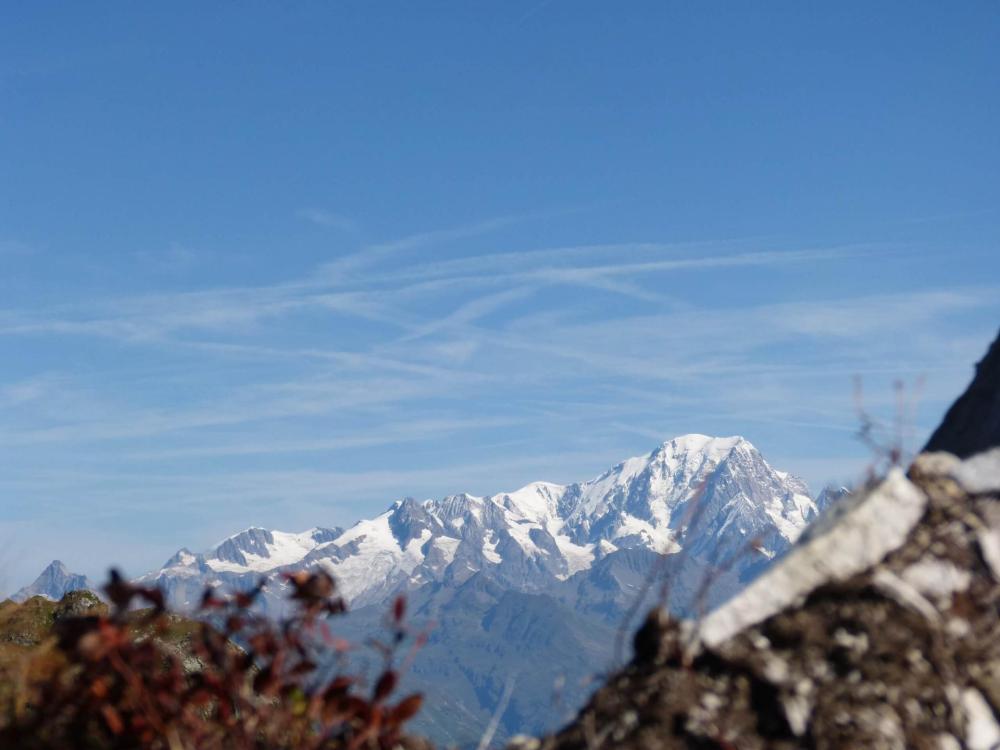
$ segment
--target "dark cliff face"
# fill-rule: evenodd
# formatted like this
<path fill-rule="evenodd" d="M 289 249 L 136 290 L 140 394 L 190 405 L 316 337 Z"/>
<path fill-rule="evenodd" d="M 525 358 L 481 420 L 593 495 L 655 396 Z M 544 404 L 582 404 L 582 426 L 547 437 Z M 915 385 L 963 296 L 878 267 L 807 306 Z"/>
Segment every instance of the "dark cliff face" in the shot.
<path fill-rule="evenodd" d="M 340 527 L 327 528 L 319 527 L 312 532 L 312 537 L 318 544 L 322 544 L 333 541 L 343 533 L 344 529 Z"/>
<path fill-rule="evenodd" d="M 436 530 L 435 527 L 440 525 L 426 510 L 420 502 L 411 497 L 408 497 L 396 504 L 388 518 L 389 525 L 394 537 L 398 540 L 401 547 L 405 547 L 412 541 L 419 538 L 425 530 Z"/>
<path fill-rule="evenodd" d="M 244 565 L 248 564 L 244 553 L 265 557 L 269 554 L 267 545 L 274 543 L 272 532 L 261 528 L 251 528 L 227 540 L 216 548 L 215 559 Z"/>
<path fill-rule="evenodd" d="M 942 423 L 933 434 L 925 447 L 924 451 L 946 451 L 962 458 L 966 458 L 972 455 L 1000 445 L 1000 336 L 998 336 L 983 359 L 978 363 L 975 376 L 967 389 L 948 411 Z"/>

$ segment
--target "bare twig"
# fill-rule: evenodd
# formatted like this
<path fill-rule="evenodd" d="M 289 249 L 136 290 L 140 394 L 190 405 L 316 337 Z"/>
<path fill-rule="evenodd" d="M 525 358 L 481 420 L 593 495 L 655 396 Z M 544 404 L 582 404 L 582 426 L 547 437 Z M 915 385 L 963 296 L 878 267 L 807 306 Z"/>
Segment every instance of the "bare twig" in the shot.
<path fill-rule="evenodd" d="M 865 407 L 862 380 L 857 376 L 854 381 L 854 393 L 855 409 L 859 420 L 858 439 L 868 447 L 874 457 L 867 471 L 869 482 L 882 475 L 891 468 L 904 465 L 912 458 L 912 453 L 906 446 L 913 440 L 916 408 L 921 396 L 924 381 L 922 377 L 916 380 L 908 397 L 905 382 L 898 380 L 893 382 L 894 402 L 894 414 L 889 425 L 872 416 Z"/>

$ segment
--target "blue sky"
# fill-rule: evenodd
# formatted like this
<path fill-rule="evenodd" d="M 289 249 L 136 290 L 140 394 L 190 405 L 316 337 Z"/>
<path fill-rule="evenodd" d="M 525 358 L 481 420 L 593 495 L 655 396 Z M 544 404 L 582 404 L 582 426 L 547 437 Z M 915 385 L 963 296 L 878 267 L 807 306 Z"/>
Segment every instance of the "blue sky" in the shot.
<path fill-rule="evenodd" d="M 162 563 L 178 547 L 202 548 L 250 524 L 287 529 L 349 523 L 401 497 L 503 491 L 537 479 L 577 481 L 680 433 L 744 434 L 776 465 L 820 485 L 860 477 L 871 456 L 856 438 L 853 378 L 863 378 L 865 408 L 888 420 L 895 412 L 894 379 L 908 383 L 906 440 L 917 447 L 964 384 L 1000 322 L 1000 7 L 995 3 L 627 3 L 512 0 L 505 2 L 101 3 L 8 3 L 0 28 L 0 592 L 21 585 L 54 556 L 91 575 L 115 561 L 136 574 Z"/>

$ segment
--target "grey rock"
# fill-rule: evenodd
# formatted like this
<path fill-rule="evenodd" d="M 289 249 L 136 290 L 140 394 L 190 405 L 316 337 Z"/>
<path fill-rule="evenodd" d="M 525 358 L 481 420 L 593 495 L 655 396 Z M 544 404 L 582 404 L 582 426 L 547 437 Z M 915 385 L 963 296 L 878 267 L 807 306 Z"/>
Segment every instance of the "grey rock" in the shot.
<path fill-rule="evenodd" d="M 31 584 L 22 588 L 12 595 L 11 599 L 17 602 L 22 602 L 36 595 L 55 601 L 62 599 L 67 593 L 80 590 L 96 590 L 95 586 L 83 575 L 71 573 L 61 561 L 53 560 Z"/>

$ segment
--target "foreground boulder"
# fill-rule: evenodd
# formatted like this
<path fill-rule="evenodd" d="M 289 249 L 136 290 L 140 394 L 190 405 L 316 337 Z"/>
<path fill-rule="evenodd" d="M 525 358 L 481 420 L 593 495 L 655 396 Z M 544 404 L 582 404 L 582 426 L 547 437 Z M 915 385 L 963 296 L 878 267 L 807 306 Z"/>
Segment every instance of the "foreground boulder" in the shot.
<path fill-rule="evenodd" d="M 965 461 L 946 451 L 921 454 L 906 474 L 896 468 L 882 481 L 839 503 L 782 560 L 730 602 L 696 623 L 674 621 L 656 609 L 635 636 L 635 656 L 631 664 L 608 680 L 574 722 L 550 738 L 520 741 L 523 747 L 552 749 L 639 748 L 741 749 L 772 748 L 922 748 L 941 750 L 997 750 L 1000 746 L 1000 461 L 996 432 L 974 425 L 974 411 L 956 406 L 948 413 L 961 423 L 939 429 L 936 447 L 949 448 L 947 435 L 953 435 Z M 995 344 L 963 399 L 966 403 L 999 404 L 1000 380 L 990 357 L 1000 357 L 1000 348 Z"/>

